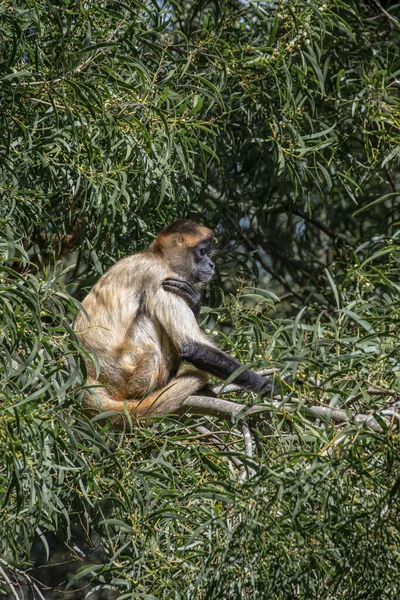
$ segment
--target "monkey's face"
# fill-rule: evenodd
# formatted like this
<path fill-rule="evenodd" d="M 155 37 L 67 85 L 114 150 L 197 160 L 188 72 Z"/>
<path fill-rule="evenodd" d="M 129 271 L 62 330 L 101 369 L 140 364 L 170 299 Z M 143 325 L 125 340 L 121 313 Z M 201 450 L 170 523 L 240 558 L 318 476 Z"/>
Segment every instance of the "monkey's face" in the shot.
<path fill-rule="evenodd" d="M 202 242 L 193 248 L 192 253 L 193 263 L 193 267 L 190 279 L 193 283 L 206 282 L 210 280 L 214 273 L 214 264 L 210 258 L 210 254 L 212 250 L 210 243 L 206 241 L 207 242 Z"/>
<path fill-rule="evenodd" d="M 211 236 L 203 237 L 193 243 L 193 239 L 186 235 L 178 233 L 163 237 L 160 242 L 164 258 L 165 258 L 174 272 L 181 277 L 192 283 L 208 282 L 214 274 L 214 264 L 209 256 L 214 252 L 213 236 L 211 231 Z"/>

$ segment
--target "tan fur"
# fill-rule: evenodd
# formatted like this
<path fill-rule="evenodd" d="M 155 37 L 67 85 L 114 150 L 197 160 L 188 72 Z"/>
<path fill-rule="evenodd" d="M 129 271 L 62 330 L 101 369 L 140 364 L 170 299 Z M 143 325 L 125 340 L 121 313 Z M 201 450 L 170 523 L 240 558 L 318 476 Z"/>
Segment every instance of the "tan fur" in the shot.
<path fill-rule="evenodd" d="M 92 391 L 86 393 L 85 398 L 85 406 L 86 408 L 103 412 L 114 412 L 123 413 L 128 412 L 131 416 L 143 418 L 168 414 L 178 414 L 181 412 L 180 408 L 184 400 L 191 394 L 195 393 L 207 383 L 208 378 L 206 374 L 199 371 L 194 370 L 192 371 L 184 372 L 179 376 L 173 379 L 163 388 L 148 394 L 143 399 L 133 400 L 116 399 L 112 397 L 105 387 L 99 387 L 99 383 L 96 380 L 88 379 L 88 385 L 93 386 Z M 114 421 L 118 423 L 119 419 L 114 417 Z"/>
<path fill-rule="evenodd" d="M 178 372 L 181 362 L 178 351 L 182 344 L 192 341 L 212 345 L 200 329 L 192 312 L 183 299 L 161 287 L 162 281 L 169 276 L 183 276 L 182 257 L 190 258 L 185 245 L 174 242 L 165 248 L 162 243 L 143 253 L 130 256 L 116 263 L 98 282 L 89 293 L 82 303 L 87 315 L 82 311 L 78 313 L 74 326 L 84 346 L 95 351 L 100 364 L 100 373 L 97 379 L 95 365 L 88 361 L 88 382 L 94 390 L 85 394 L 85 406 L 106 411 L 128 412 L 135 417 L 177 413 L 182 402 L 206 383 L 207 375 L 194 369 L 187 373 Z"/>

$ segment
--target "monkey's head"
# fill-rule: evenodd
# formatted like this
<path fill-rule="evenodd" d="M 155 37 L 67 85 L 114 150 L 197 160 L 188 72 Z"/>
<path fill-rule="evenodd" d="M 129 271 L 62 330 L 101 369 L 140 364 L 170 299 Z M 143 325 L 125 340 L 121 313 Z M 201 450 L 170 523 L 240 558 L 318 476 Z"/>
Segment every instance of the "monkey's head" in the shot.
<path fill-rule="evenodd" d="M 153 243 L 150 248 L 152 252 L 161 254 L 168 262 L 173 271 L 178 275 L 193 283 L 205 282 L 211 279 L 214 272 L 214 264 L 210 258 L 214 245 L 214 235 L 212 231 L 189 220 L 179 220 L 163 228 Z"/>

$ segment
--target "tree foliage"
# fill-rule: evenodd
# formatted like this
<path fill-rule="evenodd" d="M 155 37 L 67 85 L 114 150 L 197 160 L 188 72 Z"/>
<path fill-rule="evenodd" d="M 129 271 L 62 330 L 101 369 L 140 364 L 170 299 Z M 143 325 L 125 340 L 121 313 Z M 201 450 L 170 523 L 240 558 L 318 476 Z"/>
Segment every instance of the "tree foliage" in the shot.
<path fill-rule="evenodd" d="M 80 597 L 101 592 L 103 598 L 393 598 L 398 596 L 399 503 L 398 499 L 399 439 L 394 428 L 399 385 L 399 254 L 398 233 L 399 81 L 398 8 L 371 3 L 312 0 L 288 2 L 218 2 L 18 0 L 0 6 L 0 255 L 1 354 L 0 362 L 0 591 L 13 597 L 54 598 L 57 593 L 43 588 L 45 577 L 32 563 L 46 563 L 65 544 L 72 560 L 65 569 L 50 567 L 49 583 Z M 216 228 L 221 250 L 217 288 L 209 290 L 201 322 L 222 348 L 255 367 L 278 367 L 293 378 L 278 400 L 264 400 L 265 417 L 253 424 L 258 455 L 250 461 L 237 423 L 164 419 L 118 431 L 80 412 L 80 401 L 85 382 L 84 350 L 70 327 L 81 297 L 107 267 L 125 254 L 146 247 L 163 224 L 187 216 Z M 198 423 L 218 430 L 224 449 L 217 448 L 195 429 Z M 233 456 L 255 473 L 244 482 L 232 465 Z M 352 417 L 358 413 L 375 418 L 376 428 L 360 426 Z M 347 422 L 334 423 L 330 410 L 346 410 Z M 238 393 L 236 400 L 250 405 L 258 399 Z"/>

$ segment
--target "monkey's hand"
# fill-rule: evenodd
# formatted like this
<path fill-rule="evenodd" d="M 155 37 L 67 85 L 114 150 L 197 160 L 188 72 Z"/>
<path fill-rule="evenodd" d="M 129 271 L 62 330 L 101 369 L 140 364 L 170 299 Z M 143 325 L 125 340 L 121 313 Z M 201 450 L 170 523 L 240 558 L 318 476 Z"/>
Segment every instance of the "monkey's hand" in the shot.
<path fill-rule="evenodd" d="M 162 288 L 166 291 L 174 293 L 184 299 L 197 319 L 200 310 L 201 302 L 201 294 L 193 284 L 183 279 L 172 277 L 167 277 L 162 283 Z"/>
<path fill-rule="evenodd" d="M 260 391 L 260 395 L 265 396 L 269 396 L 269 397 L 278 395 L 282 393 L 282 389 L 284 389 L 285 384 L 289 384 L 292 380 L 291 376 L 280 377 L 280 380 L 276 381 L 272 381 L 268 380 L 263 377 L 264 381 L 265 382 Z"/>
<path fill-rule="evenodd" d="M 260 390 L 259 394 L 262 396 L 268 396 L 270 397 L 279 394 L 279 390 L 274 382 L 271 382 L 264 379 L 264 384 Z"/>

